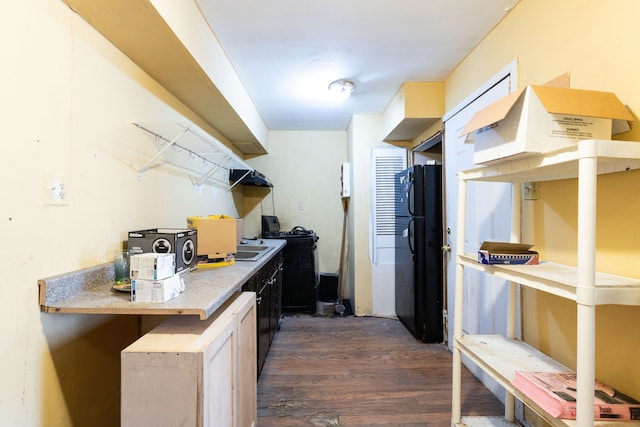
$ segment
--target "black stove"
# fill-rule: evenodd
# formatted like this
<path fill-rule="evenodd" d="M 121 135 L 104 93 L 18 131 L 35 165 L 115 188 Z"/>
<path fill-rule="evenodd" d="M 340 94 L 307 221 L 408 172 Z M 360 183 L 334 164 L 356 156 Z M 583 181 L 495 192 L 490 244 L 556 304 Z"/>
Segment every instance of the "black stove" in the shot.
<path fill-rule="evenodd" d="M 313 230 L 309 230 L 301 226 L 294 227 L 289 231 L 280 231 L 280 225 L 276 216 L 262 216 L 262 238 L 269 239 L 283 239 L 288 241 L 283 250 L 282 312 L 315 312 L 316 306 L 316 285 L 317 281 L 315 257 L 316 243 L 319 239 Z"/>
<path fill-rule="evenodd" d="M 312 236 L 317 238 L 313 230 L 308 230 L 300 226 L 295 226 L 292 230 L 288 231 L 267 231 L 263 232 L 263 238 L 269 238 L 274 239 L 292 237 L 297 237 Z"/>
<path fill-rule="evenodd" d="M 313 231 L 314 230 L 309 230 L 301 226 L 295 226 L 289 231 L 281 231 L 279 221 L 276 216 L 270 216 L 262 215 L 262 238 L 271 238 L 275 239 L 279 238 L 303 236 L 316 236 L 315 240 L 317 241 L 317 237 Z"/>

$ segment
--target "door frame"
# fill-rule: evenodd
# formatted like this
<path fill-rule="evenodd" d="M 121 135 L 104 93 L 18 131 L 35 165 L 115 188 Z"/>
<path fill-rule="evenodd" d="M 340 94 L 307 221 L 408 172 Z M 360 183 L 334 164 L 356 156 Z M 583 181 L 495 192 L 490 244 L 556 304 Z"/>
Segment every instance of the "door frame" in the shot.
<path fill-rule="evenodd" d="M 515 59 L 468 96 L 464 100 L 448 111 L 444 115 L 442 118 L 443 123 L 458 113 L 502 80 L 509 77 L 514 84 L 512 86 L 511 93 L 518 89 L 518 60 Z"/>
<path fill-rule="evenodd" d="M 447 175 L 447 166 L 445 143 L 446 145 L 446 136 L 442 135 L 442 146 L 443 186 L 443 249 L 443 290 L 444 306 L 443 321 L 445 345 L 452 351 L 452 344 L 449 339 L 449 320 L 450 316 L 449 309 L 450 305 L 448 301 L 449 265 L 448 257 L 456 255 L 451 253 L 451 248 L 447 243 L 450 239 L 448 226 L 447 209 L 447 189 L 449 184 L 446 179 Z M 518 60 L 515 59 L 507 65 L 454 107 L 445 113 L 442 119 L 442 127 L 443 133 L 445 127 L 444 123 L 467 107 L 487 92 L 506 78 L 510 78 L 510 93 L 515 92 L 518 88 Z"/>

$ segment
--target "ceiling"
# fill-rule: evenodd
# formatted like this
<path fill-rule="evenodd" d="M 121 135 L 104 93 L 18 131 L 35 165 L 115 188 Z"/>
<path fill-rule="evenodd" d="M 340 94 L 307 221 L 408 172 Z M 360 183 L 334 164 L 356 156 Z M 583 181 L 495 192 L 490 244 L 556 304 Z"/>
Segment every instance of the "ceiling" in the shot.
<path fill-rule="evenodd" d="M 392 124 L 385 140 L 411 141 L 442 116 L 444 109 L 444 81 L 456 66 L 504 17 L 519 0 L 196 0 L 189 1 L 159 0 L 62 0 L 163 87 L 197 115 L 198 125 L 214 138 L 241 154 L 266 154 L 268 144 L 268 132 L 274 130 L 345 131 L 353 114 L 385 114 L 385 121 Z M 355 84 L 353 95 L 346 100 L 329 97 L 328 85 L 336 79 L 347 79 Z M 411 92 L 412 105 L 423 111 L 386 107 L 400 99 L 403 108 L 409 105 L 407 87 L 422 88 Z"/>
<path fill-rule="evenodd" d="M 273 0 L 264 1 L 246 0 L 195 0 L 269 130 L 308 130 L 331 131 L 345 130 L 352 114 L 381 114 L 404 82 L 442 82 L 459 62 L 481 41 L 519 0 Z M 328 89 L 329 82 L 345 78 L 355 83 L 355 90 L 349 99 L 331 99 Z"/>

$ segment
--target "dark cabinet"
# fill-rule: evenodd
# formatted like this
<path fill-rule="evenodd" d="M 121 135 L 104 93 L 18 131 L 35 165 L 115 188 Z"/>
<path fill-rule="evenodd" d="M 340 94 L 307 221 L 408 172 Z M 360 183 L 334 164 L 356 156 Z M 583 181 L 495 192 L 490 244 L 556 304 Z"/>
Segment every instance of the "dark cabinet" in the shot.
<path fill-rule="evenodd" d="M 270 283 L 264 283 L 262 288 L 257 293 L 257 347 L 258 375 L 260 374 L 270 346 L 270 306 L 269 308 L 270 287 Z"/>
<path fill-rule="evenodd" d="M 282 288 L 283 266 L 282 259 L 279 263 L 278 268 L 274 271 L 270 280 L 272 284 L 271 287 L 270 302 L 270 329 L 269 342 L 272 342 L 276 332 L 279 328 L 280 319 L 282 314 Z"/>
<path fill-rule="evenodd" d="M 243 291 L 249 291 L 256 292 L 257 301 L 257 348 L 258 376 L 259 376 L 267 356 L 272 341 L 279 326 L 281 314 L 282 262 L 282 252 L 279 252 L 261 269 L 252 276 L 243 286 Z"/>

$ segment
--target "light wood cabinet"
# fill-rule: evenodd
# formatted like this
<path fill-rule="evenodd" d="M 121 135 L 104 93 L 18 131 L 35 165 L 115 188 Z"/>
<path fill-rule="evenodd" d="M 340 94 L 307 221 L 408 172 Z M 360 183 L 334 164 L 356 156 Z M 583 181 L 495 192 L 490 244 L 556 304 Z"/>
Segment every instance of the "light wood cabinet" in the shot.
<path fill-rule="evenodd" d="M 257 380 L 256 359 L 256 298 L 254 292 L 243 292 L 235 295 L 211 317 L 204 321 L 192 316 L 176 316 L 168 319 L 121 352 L 121 425 L 125 427 L 146 425 L 163 426 L 224 426 L 243 427 L 256 425 Z"/>
<path fill-rule="evenodd" d="M 255 294 L 249 291 L 246 295 L 251 295 L 251 299 L 250 303 L 243 303 L 234 313 L 234 317 L 236 321 L 236 330 L 238 331 L 237 368 L 236 376 L 237 394 L 237 414 L 236 418 L 238 427 L 255 427 L 257 424 L 257 352 L 256 331 L 257 317 Z"/>

